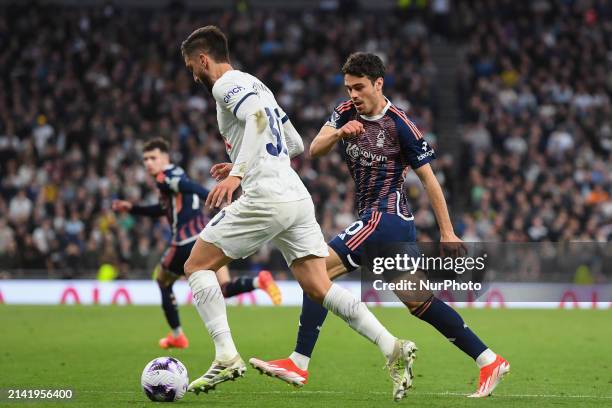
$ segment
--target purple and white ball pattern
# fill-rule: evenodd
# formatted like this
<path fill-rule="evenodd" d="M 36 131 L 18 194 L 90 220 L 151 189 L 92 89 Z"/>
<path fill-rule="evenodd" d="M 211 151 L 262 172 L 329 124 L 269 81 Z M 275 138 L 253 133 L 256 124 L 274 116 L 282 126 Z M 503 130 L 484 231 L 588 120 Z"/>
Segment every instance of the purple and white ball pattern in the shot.
<path fill-rule="evenodd" d="M 172 357 L 159 357 L 148 363 L 142 372 L 141 383 L 143 390 L 149 399 L 160 402 L 169 402 L 179 400 L 185 395 L 189 381 L 186 367 L 180 361 Z"/>

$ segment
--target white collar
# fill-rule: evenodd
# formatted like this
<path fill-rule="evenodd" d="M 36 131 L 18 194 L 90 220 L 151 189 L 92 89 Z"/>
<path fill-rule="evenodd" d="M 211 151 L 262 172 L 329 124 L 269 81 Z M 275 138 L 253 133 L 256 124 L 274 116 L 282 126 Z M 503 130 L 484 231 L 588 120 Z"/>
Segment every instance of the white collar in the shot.
<path fill-rule="evenodd" d="M 372 116 L 360 115 L 361 118 L 365 120 L 371 121 L 375 121 L 380 119 L 384 116 L 391 105 L 391 103 L 386 97 L 384 98 L 388 101 L 387 102 L 385 106 L 381 112 L 377 115 Z"/>

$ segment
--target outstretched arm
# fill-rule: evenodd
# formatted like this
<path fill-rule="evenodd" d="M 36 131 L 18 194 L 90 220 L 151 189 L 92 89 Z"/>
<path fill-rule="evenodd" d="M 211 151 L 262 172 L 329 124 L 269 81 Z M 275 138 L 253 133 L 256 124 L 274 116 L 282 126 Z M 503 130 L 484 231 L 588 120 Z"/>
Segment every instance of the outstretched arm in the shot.
<path fill-rule="evenodd" d="M 206 199 L 209 193 L 209 191 L 205 188 L 199 184 L 185 177 L 180 179 L 178 183 L 178 188 L 181 193 L 188 194 L 197 194 L 200 198 Z"/>
<path fill-rule="evenodd" d="M 154 204 L 156 205 L 145 206 L 133 205 L 129 213 L 136 215 L 140 215 L 152 217 L 158 217 L 166 215 L 164 211 L 160 204 Z"/>
<path fill-rule="evenodd" d="M 160 204 L 145 206 L 135 205 L 128 201 L 122 200 L 113 200 L 112 205 L 112 210 L 118 212 L 128 212 L 135 215 L 139 215 L 153 217 L 159 217 L 165 215 L 165 213 Z"/>
<path fill-rule="evenodd" d="M 446 242 L 453 242 L 460 241 L 458 237 L 455 234 L 450 218 L 445 198 L 441 187 L 429 163 L 428 163 L 419 167 L 414 170 L 421 182 L 429 198 L 437 221 L 440 229 L 441 241 Z"/>

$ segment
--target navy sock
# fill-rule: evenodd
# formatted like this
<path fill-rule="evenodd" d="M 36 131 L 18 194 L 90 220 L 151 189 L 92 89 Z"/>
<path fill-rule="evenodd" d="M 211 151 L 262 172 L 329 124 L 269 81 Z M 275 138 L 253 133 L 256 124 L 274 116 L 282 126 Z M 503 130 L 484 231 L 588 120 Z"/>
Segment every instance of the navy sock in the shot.
<path fill-rule="evenodd" d="M 475 360 L 482 352 L 488 348 L 464 323 L 463 319 L 454 309 L 432 295 L 429 299 L 412 312 L 414 315 L 430 324 L 434 327 L 456 346 Z"/>
<path fill-rule="evenodd" d="M 240 277 L 221 285 L 222 292 L 225 298 L 233 297 L 242 293 L 253 291 L 255 289 L 253 283 L 254 278 L 246 277 Z"/>
<path fill-rule="evenodd" d="M 319 335 L 320 329 L 324 322 L 328 312 L 324 307 L 312 300 L 304 293 L 303 296 L 303 303 L 300 318 L 300 322 L 295 350 L 296 352 L 308 357 L 311 357 L 313 351 Z"/>
<path fill-rule="evenodd" d="M 159 285 L 161 293 L 162 301 L 162 307 L 167 321 L 169 325 L 172 329 L 177 329 L 180 325 L 178 310 L 178 306 L 173 292 L 172 285 L 165 287 Z"/>

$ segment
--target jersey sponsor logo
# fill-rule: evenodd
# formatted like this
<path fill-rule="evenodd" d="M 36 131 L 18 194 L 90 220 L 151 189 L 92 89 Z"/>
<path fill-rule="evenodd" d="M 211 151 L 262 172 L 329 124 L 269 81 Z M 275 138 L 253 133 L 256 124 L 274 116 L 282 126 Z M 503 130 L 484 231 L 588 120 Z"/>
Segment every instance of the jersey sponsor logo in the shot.
<path fill-rule="evenodd" d="M 434 153 L 434 151 L 432 150 L 430 150 L 425 153 L 421 154 L 417 156 L 417 160 L 420 161 L 428 157 L 433 155 Z"/>
<path fill-rule="evenodd" d="M 225 93 L 223 99 L 225 103 L 227 103 L 231 100 L 233 96 L 239 93 L 245 89 L 245 88 L 239 85 L 236 85 Z"/>
<path fill-rule="evenodd" d="M 385 162 L 388 160 L 387 156 L 379 154 L 375 154 L 352 143 L 348 143 L 346 150 L 347 155 L 354 159 L 362 158 L 367 160 L 362 160 L 362 164 L 371 165 L 375 162 Z"/>
<path fill-rule="evenodd" d="M 424 139 L 421 144 L 421 149 L 426 153 L 423 153 L 417 156 L 417 160 L 420 161 L 428 157 L 433 155 L 434 153 L 433 149 L 431 149 L 427 142 Z"/>

